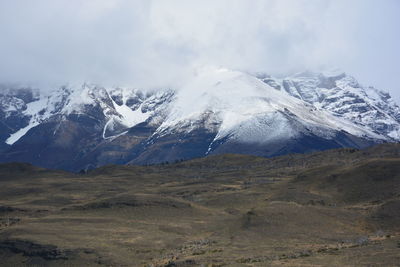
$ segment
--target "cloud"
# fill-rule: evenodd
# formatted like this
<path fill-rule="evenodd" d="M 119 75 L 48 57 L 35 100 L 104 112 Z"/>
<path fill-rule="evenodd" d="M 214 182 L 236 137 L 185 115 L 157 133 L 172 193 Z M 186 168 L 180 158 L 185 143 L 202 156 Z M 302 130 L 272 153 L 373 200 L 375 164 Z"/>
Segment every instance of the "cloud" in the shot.
<path fill-rule="evenodd" d="M 400 5 L 396 0 L 375 1 L 371 0 L 252 0 L 215 0 L 94 0 L 90 1 L 50 0 L 16 0 L 0 2 L 0 81 L 32 83 L 44 85 L 88 81 L 105 84 L 131 85 L 141 87 L 175 87 L 198 66 L 209 65 L 252 71 L 263 71 L 271 73 L 282 73 L 305 69 L 317 69 L 323 66 L 336 66 L 353 73 L 365 82 L 383 86 L 400 98 L 399 88 L 394 78 L 399 74 L 400 54 L 398 50 L 400 39 L 398 30 Z"/>

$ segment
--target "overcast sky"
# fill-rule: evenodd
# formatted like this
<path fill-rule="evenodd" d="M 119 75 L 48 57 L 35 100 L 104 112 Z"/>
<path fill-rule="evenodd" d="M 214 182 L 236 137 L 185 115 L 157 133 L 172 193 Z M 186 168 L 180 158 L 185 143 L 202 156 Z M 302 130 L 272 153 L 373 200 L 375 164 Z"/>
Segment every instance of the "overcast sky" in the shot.
<path fill-rule="evenodd" d="M 179 86 L 179 82 L 199 66 L 209 65 L 248 71 L 261 71 L 277 74 L 309 69 L 317 70 L 323 67 L 338 67 L 358 78 L 361 83 L 389 91 L 400 102 L 400 5 L 400 1 L 392 0 L 152 0 L 0 0 L 0 82 L 36 83 L 46 86 L 64 83 L 78 83 L 85 81 L 113 85 L 128 85 L 142 87 L 170 87 Z"/>

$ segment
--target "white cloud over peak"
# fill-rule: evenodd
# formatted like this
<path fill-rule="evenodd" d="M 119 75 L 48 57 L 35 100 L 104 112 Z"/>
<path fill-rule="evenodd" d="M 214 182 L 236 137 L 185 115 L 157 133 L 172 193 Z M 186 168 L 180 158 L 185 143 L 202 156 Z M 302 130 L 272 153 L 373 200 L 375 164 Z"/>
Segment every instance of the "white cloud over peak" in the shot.
<path fill-rule="evenodd" d="M 398 27 L 400 20 L 397 15 L 400 11 L 400 3 L 395 0 L 376 1 L 372 0 L 218 0 L 98 0 L 94 1 L 46 0 L 31 1 L 27 0 L 0 1 L 0 82 L 27 82 L 42 84 L 52 84 L 87 81 L 110 84 L 130 85 L 149 88 L 178 86 L 181 80 L 199 66 L 210 65 L 249 71 L 262 71 L 272 73 L 281 73 L 307 69 L 317 69 L 323 66 L 337 66 L 357 76 L 361 80 L 390 91 L 400 99 L 399 87 L 393 77 L 399 76 L 400 54 L 398 50 L 400 39 Z"/>

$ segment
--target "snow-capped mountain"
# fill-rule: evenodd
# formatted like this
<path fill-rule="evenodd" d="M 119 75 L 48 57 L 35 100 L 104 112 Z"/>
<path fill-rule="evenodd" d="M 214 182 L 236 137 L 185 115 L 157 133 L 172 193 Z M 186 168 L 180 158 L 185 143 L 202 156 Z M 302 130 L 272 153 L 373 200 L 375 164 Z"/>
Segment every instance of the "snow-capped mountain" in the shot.
<path fill-rule="evenodd" d="M 281 88 L 293 96 L 306 102 L 311 104 L 320 109 L 326 110 L 338 117 L 344 118 L 354 123 L 367 128 L 374 132 L 396 140 L 400 140 L 400 130 L 399 126 L 400 116 L 400 110 L 388 93 L 377 89 L 373 87 L 365 87 L 361 85 L 352 77 L 340 72 L 329 72 L 323 73 L 303 72 L 283 80 Z"/>
<path fill-rule="evenodd" d="M 3 87 L 0 91 L 0 123 L 1 161 L 27 161 L 41 166 L 74 170 L 90 168 L 109 163 L 152 163 L 199 157 L 216 153 L 246 153 L 267 156 L 296 152 L 304 152 L 339 147 L 363 147 L 374 143 L 400 140 L 400 110 L 388 94 L 371 87 L 363 87 L 353 78 L 343 73 L 321 73 L 305 72 L 282 79 L 273 78 L 267 75 L 256 75 L 224 69 L 203 68 L 176 90 L 143 91 L 133 88 L 114 87 L 110 88 L 89 84 L 78 86 L 63 86 L 56 90 L 44 92 L 36 89 Z"/>

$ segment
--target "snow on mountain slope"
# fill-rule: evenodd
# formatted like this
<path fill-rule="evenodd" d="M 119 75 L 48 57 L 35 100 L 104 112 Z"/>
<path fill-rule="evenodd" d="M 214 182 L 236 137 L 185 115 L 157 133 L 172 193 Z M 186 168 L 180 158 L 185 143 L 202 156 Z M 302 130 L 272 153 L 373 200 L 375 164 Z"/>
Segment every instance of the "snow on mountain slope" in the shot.
<path fill-rule="evenodd" d="M 243 142 L 263 143 L 280 138 L 294 138 L 300 133 L 311 133 L 324 138 L 332 138 L 335 131 L 345 131 L 353 135 L 365 138 L 383 140 L 400 140 L 400 110 L 388 94 L 371 87 L 363 87 L 353 78 L 341 72 L 319 73 L 305 72 L 282 79 L 278 79 L 268 76 L 260 78 L 242 72 L 215 68 L 202 68 L 194 77 L 190 79 L 178 90 L 162 90 L 146 93 L 136 89 L 119 87 L 107 88 L 90 84 L 79 86 L 64 86 L 51 92 L 36 94 L 29 93 L 29 89 L 4 91 L 0 96 L 0 102 L 2 115 L 1 120 L 8 128 L 9 135 L 4 141 L 10 145 L 14 144 L 32 128 L 48 120 L 62 120 L 72 114 L 94 117 L 103 127 L 101 134 L 104 139 L 112 139 L 125 133 L 131 128 L 140 123 L 147 121 L 157 129 L 153 136 L 161 136 L 174 132 L 189 132 L 202 126 L 216 134 L 213 142 L 227 137 Z M 19 122 L 14 125 L 15 118 L 20 118 Z"/>
<path fill-rule="evenodd" d="M 400 140 L 400 109 L 388 93 L 379 90 L 372 87 L 366 87 L 361 85 L 352 77 L 342 72 L 336 71 L 323 73 L 305 72 L 286 78 L 281 82 L 277 81 L 283 90 L 295 97 L 313 105 L 321 109 L 328 111 L 335 116 L 346 119 L 369 130 L 393 140 Z"/>
<path fill-rule="evenodd" d="M 128 129 L 139 123 L 146 121 L 149 117 L 153 115 L 160 105 L 159 100 L 163 101 L 171 96 L 171 92 L 160 92 L 153 94 L 146 95 L 137 90 L 128 88 L 105 88 L 94 85 L 85 84 L 80 87 L 68 86 L 64 86 L 54 91 L 48 92 L 40 92 L 34 101 L 25 104 L 23 100 L 17 98 L 13 105 L 3 105 L 3 110 L 7 111 L 12 108 L 16 109 L 15 105 L 21 106 L 19 116 L 25 116 L 29 118 L 28 123 L 24 125 L 10 135 L 5 142 L 10 145 L 16 142 L 32 128 L 52 118 L 57 114 L 62 118 L 71 114 L 86 115 L 92 116 L 96 107 L 100 109 L 102 113 L 96 115 L 104 118 L 103 138 L 107 139 L 124 133 Z"/>
<path fill-rule="evenodd" d="M 283 91 L 278 91 L 255 77 L 242 72 L 223 69 L 206 68 L 201 70 L 194 79 L 189 82 L 177 93 L 169 115 L 157 131 L 163 136 L 169 132 L 190 131 L 196 128 L 196 122 L 203 118 L 203 114 L 211 114 L 215 123 L 219 124 L 215 141 L 228 136 L 242 142 L 254 142 L 265 143 L 274 138 L 290 138 L 296 136 L 300 130 L 290 126 L 287 117 L 302 123 L 307 130 L 319 136 L 330 138 L 334 134 L 332 130 L 339 131 L 343 130 L 355 136 L 384 139 L 384 137 L 328 113 L 293 97 Z"/>
<path fill-rule="evenodd" d="M 173 95 L 168 91 L 162 91 L 146 96 L 141 91 L 125 88 L 118 88 L 114 89 L 108 89 L 111 96 L 112 105 L 116 114 L 112 116 L 108 116 L 109 119 L 104 128 L 103 135 L 103 139 L 113 138 L 122 134 L 126 133 L 126 130 L 140 123 L 144 122 L 155 115 L 156 111 L 162 113 L 160 106 L 162 104 L 166 104 L 167 100 Z M 115 125 L 123 125 L 124 131 L 116 135 L 106 136 L 107 129 L 110 128 L 115 129 Z M 136 101 L 137 102 L 132 101 L 132 96 Z M 139 95 L 142 98 L 138 98 Z"/>
<path fill-rule="evenodd" d="M 26 104 L 26 108 L 23 112 L 24 115 L 26 115 L 30 116 L 30 120 L 28 125 L 20 129 L 16 132 L 11 135 L 5 142 L 10 145 L 14 143 L 20 138 L 26 134 L 30 129 L 36 126 L 40 123 L 43 116 L 40 115 L 40 112 L 46 104 L 45 101 L 47 99 L 39 99 L 39 100 Z"/>
<path fill-rule="evenodd" d="M 44 96 L 40 95 L 38 90 L 35 93 L 35 99 L 30 99 L 33 101 L 25 103 L 24 108 L 20 110 L 20 116 L 24 116 L 29 118 L 29 122 L 26 125 L 10 135 L 5 142 L 10 145 L 14 143 L 27 133 L 30 129 L 38 125 L 59 111 L 64 103 L 66 97 L 65 88 L 61 88 L 56 91 L 50 95 Z"/>

